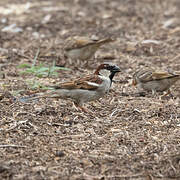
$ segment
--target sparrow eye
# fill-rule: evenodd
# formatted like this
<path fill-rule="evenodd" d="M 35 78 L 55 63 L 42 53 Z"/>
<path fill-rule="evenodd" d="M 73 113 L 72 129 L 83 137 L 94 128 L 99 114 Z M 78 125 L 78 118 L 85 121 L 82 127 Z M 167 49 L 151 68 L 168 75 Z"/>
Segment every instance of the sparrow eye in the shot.
<path fill-rule="evenodd" d="M 113 69 L 113 66 L 107 65 L 106 64 L 105 69 L 109 70 Z"/>
<path fill-rule="evenodd" d="M 120 70 L 121 69 L 117 66 L 113 64 L 109 63 L 105 63 L 101 65 L 101 69 L 105 69 L 111 72 L 119 72 Z"/>

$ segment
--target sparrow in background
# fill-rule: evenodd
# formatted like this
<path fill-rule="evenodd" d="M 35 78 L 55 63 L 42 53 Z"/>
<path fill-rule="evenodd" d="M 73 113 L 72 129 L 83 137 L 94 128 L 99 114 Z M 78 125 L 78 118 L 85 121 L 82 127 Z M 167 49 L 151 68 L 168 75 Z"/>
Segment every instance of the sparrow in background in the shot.
<path fill-rule="evenodd" d="M 103 63 L 98 67 L 94 73 L 94 74 L 68 82 L 60 83 L 59 85 L 55 86 L 50 86 L 55 89 L 50 92 L 36 97 L 28 98 L 27 101 L 42 98 L 53 98 L 68 99 L 72 99 L 76 107 L 80 108 L 80 109 L 85 112 L 89 112 L 83 107 L 83 103 L 89 102 L 90 101 L 94 101 L 102 97 L 107 93 L 108 93 L 112 83 L 112 80 L 114 76 L 117 72 L 120 72 L 120 68 L 118 66 L 108 63 Z"/>
<path fill-rule="evenodd" d="M 137 85 L 143 89 L 147 91 L 152 91 L 153 96 L 156 92 L 160 92 L 167 91 L 167 92 L 164 96 L 171 94 L 170 88 L 176 81 L 180 80 L 180 74 L 176 74 L 171 72 L 161 71 L 156 71 L 152 69 L 141 69 L 136 72 L 135 72 L 133 76 L 133 80 L 132 84 L 135 85 Z"/>
<path fill-rule="evenodd" d="M 106 38 L 98 40 L 92 39 L 87 37 L 75 36 L 74 37 L 70 37 L 66 39 L 64 46 L 64 55 L 69 58 L 73 60 L 88 60 L 92 58 L 99 47 L 106 43 L 111 43 L 109 42 L 115 41 L 111 38 Z"/>

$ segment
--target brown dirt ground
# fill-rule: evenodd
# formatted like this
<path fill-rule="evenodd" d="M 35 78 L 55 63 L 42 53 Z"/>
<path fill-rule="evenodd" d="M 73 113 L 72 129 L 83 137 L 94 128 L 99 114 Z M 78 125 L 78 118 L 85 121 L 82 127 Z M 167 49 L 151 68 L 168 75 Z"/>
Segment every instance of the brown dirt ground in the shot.
<path fill-rule="evenodd" d="M 2 0 L 0 4 L 0 60 L 1 70 L 0 127 L 0 179 L 83 179 L 87 180 L 120 179 L 147 179 L 151 180 L 158 179 L 180 179 L 180 82 L 173 86 L 172 90 L 174 97 L 169 97 L 161 100 L 157 97 L 152 97 L 149 93 L 144 96 L 136 96 L 137 89 L 131 86 L 131 78 L 133 73 L 137 68 L 147 66 L 164 69 L 170 68 L 176 71 L 180 69 L 180 0 L 174 0 L 83 0 L 31 0 L 29 8 L 25 9 L 28 5 L 26 0 Z M 124 70 L 115 77 L 116 82 L 111 91 L 106 97 L 97 101 L 85 105 L 94 112 L 93 116 L 78 111 L 73 107 L 71 101 L 44 99 L 27 104 L 14 100 L 13 95 L 19 97 L 28 95 L 42 90 L 38 88 L 33 91 L 27 81 L 34 81 L 49 84 L 71 79 L 75 76 L 81 76 L 94 71 L 85 67 L 81 61 L 79 65 L 75 62 L 71 63 L 62 57 L 63 40 L 70 35 L 82 35 L 103 37 L 112 36 L 116 38 L 116 42 L 102 47 L 96 54 L 96 61 L 90 61 L 92 67 L 96 67 L 101 62 L 109 59 Z M 67 71 L 59 71 L 58 77 L 38 78 L 31 75 L 20 75 L 20 70 L 17 66 L 24 63 L 32 63 L 38 49 L 41 50 L 36 63 L 45 63 L 49 66 L 55 60 L 57 65 L 65 66 L 72 69 L 71 73 Z M 23 31 L 16 33 L 2 31 L 3 28 L 14 23 Z M 156 40 L 147 43 L 143 40 Z"/>

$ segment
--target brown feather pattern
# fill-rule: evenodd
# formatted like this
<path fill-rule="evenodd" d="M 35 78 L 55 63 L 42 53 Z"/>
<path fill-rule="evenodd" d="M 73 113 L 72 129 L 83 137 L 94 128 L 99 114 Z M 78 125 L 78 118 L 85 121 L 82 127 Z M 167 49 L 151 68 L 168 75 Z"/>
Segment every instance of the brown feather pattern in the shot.
<path fill-rule="evenodd" d="M 102 83 L 102 79 L 99 76 L 95 75 L 91 75 L 83 78 L 80 78 L 76 80 L 72 81 L 59 84 L 59 86 L 50 86 L 56 89 L 81 89 L 90 90 L 94 90 L 98 88 L 98 86 L 94 86 L 94 85 L 89 83 L 93 82 L 92 83 L 100 84 Z"/>
<path fill-rule="evenodd" d="M 99 46 L 106 43 L 114 41 L 112 38 L 108 38 L 97 40 L 93 40 L 89 38 L 85 37 L 75 36 L 76 37 L 71 37 L 67 39 L 65 43 L 64 50 L 68 50 L 66 51 L 78 48 L 83 48 L 83 47 L 95 44 L 97 44 L 97 46 Z"/>

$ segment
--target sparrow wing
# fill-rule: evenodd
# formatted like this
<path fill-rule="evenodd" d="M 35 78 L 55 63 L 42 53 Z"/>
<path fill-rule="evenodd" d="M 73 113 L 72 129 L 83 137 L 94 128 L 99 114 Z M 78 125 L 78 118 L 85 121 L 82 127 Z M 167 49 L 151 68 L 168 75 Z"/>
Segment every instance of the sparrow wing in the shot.
<path fill-rule="evenodd" d="M 152 74 L 152 78 L 155 80 L 157 80 L 169 78 L 172 78 L 180 75 L 168 72 L 160 71 L 156 71 L 158 72 L 153 72 Z"/>
<path fill-rule="evenodd" d="M 89 76 L 82 78 L 80 78 L 76 80 L 72 81 L 59 84 L 59 86 L 52 86 L 53 88 L 58 89 L 70 89 L 68 90 L 77 89 L 92 90 L 93 90 L 97 89 L 102 82 L 102 80 L 99 76 L 95 75 L 91 75 L 93 76 Z"/>
<path fill-rule="evenodd" d="M 66 40 L 64 48 L 65 50 L 69 50 L 77 48 L 81 48 L 87 46 L 95 44 L 97 44 L 97 46 L 99 46 L 106 43 L 114 41 L 114 39 L 110 38 L 106 38 L 98 40 L 94 39 L 91 39 L 87 37 L 74 36 L 76 37 L 71 37 Z"/>
<path fill-rule="evenodd" d="M 66 40 L 64 47 L 65 50 L 69 50 L 77 48 L 81 48 L 91 44 L 95 44 L 97 42 L 96 40 L 92 40 L 89 38 L 85 37 L 75 36 L 76 37 L 71 37 Z"/>
<path fill-rule="evenodd" d="M 100 39 L 96 44 L 100 45 L 111 42 L 116 41 L 114 39 L 110 38 L 106 38 L 104 39 Z"/>

